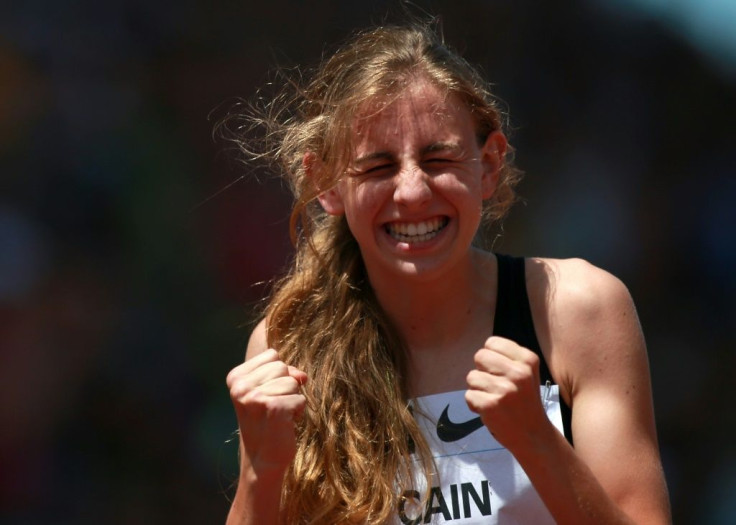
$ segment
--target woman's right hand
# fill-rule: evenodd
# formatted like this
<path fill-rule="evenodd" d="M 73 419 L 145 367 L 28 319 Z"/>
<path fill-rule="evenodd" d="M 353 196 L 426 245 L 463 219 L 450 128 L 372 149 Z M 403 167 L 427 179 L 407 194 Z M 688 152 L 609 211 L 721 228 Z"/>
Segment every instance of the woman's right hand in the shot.
<path fill-rule="evenodd" d="M 306 398 L 300 392 L 300 388 L 307 380 L 307 374 L 280 361 L 276 350 L 267 349 L 244 362 L 229 373 L 226 380 L 237 417 L 241 437 L 242 457 L 242 467 L 250 467 L 255 474 L 266 472 L 282 471 L 286 469 L 294 457 L 296 448 L 295 431 L 295 420 L 301 416 L 306 404 Z"/>

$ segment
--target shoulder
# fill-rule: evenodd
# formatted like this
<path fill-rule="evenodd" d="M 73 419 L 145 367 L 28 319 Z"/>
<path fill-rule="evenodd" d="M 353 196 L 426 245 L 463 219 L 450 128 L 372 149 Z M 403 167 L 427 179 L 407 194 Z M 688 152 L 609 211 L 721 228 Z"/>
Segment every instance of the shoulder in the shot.
<path fill-rule="evenodd" d="M 566 259 L 530 258 L 527 261 L 527 283 L 529 294 L 537 299 L 542 299 L 541 303 L 552 313 L 567 320 L 581 318 L 591 320 L 611 313 L 610 309 L 628 309 L 634 306 L 630 294 L 624 283 L 614 275 L 582 259 Z"/>
<path fill-rule="evenodd" d="M 631 296 L 625 284 L 616 276 L 582 259 L 553 259 L 536 257 L 527 259 L 527 285 L 530 289 L 530 293 L 544 293 L 548 306 L 558 309 L 562 309 L 571 314 L 593 314 L 606 307 L 621 305 L 631 306 Z"/>
<path fill-rule="evenodd" d="M 267 336 L 267 320 L 264 318 L 256 325 L 250 336 L 246 351 L 245 359 L 248 360 L 268 349 Z"/>
<path fill-rule="evenodd" d="M 547 349 L 551 369 L 556 370 L 567 385 L 571 396 L 588 380 L 601 381 L 633 367 L 639 369 L 643 366 L 645 357 L 645 346 L 634 303 L 625 284 L 612 274 L 581 259 L 557 259 L 529 258 L 527 262 L 527 285 L 534 319 L 541 345 Z"/>

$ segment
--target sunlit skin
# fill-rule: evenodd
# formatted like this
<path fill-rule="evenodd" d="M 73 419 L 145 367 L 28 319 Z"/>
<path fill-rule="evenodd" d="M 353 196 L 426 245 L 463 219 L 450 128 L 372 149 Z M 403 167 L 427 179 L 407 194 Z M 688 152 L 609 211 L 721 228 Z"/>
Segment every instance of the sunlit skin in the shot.
<path fill-rule="evenodd" d="M 478 413 L 486 427 L 517 459 L 557 523 L 669 523 L 669 505 L 657 448 L 645 345 L 630 293 L 617 278 L 583 261 L 529 258 L 526 264 L 526 284 L 536 332 L 545 359 L 566 403 L 571 406 L 574 449 L 546 417 L 539 396 L 539 357 L 511 340 L 492 335 L 497 285 L 496 256 L 472 246 L 481 218 L 482 201 L 493 197 L 506 152 L 506 138 L 498 131 L 479 141 L 471 112 L 455 96 L 448 96 L 420 76 L 394 101 L 372 100 L 352 125 L 353 153 L 349 168 L 336 185 L 318 197 L 326 213 L 345 217 L 359 245 L 372 288 L 384 312 L 403 337 L 410 362 L 408 389 L 412 397 L 463 389 L 470 409 Z M 280 482 L 294 454 L 294 422 L 306 407 L 299 387 L 309 380 L 306 374 L 281 362 L 277 350 L 267 348 L 265 319 L 252 334 L 244 364 L 231 371 L 228 382 L 241 429 L 258 429 L 242 431 L 240 483 L 228 524 L 277 523 Z"/>
<path fill-rule="evenodd" d="M 320 200 L 327 212 L 336 215 L 344 214 L 361 250 L 372 284 L 397 278 L 429 281 L 449 272 L 468 272 L 470 252 L 469 248 L 480 224 L 483 201 L 493 195 L 506 142 L 501 132 L 494 132 L 482 143 L 478 141 L 471 112 L 454 96 L 448 96 L 427 81 L 419 80 L 406 89 L 397 99 L 378 112 L 375 104 L 368 105 L 353 126 L 354 155 L 348 171 L 335 188 L 321 195 Z"/>

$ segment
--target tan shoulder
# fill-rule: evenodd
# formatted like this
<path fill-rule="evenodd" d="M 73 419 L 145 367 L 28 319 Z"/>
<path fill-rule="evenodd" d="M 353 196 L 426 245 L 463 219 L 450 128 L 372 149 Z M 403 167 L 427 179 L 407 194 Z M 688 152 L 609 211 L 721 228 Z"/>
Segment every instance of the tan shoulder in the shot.
<path fill-rule="evenodd" d="M 535 326 L 539 340 L 554 376 L 563 383 L 567 394 L 574 396 L 576 390 L 587 380 L 601 381 L 601 375 L 613 376 L 636 363 L 635 368 L 644 371 L 645 345 L 634 303 L 628 290 L 622 281 L 610 273 L 581 259 L 548 259 L 534 258 L 527 261 L 527 285 Z"/>
<path fill-rule="evenodd" d="M 530 258 L 527 263 L 527 284 L 530 295 L 542 300 L 549 313 L 568 318 L 586 318 L 590 320 L 603 314 L 609 314 L 611 309 L 634 307 L 630 294 L 624 283 L 614 275 L 582 259 L 566 259 Z"/>
<path fill-rule="evenodd" d="M 264 317 L 256 326 L 251 333 L 247 347 L 245 359 L 247 360 L 259 354 L 268 349 L 267 336 L 267 321 Z"/>

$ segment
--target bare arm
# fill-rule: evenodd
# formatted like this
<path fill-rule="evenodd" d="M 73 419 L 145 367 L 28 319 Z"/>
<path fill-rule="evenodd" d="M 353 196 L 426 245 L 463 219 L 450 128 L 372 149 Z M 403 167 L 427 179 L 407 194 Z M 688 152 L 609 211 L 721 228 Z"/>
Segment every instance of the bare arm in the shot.
<path fill-rule="evenodd" d="M 251 336 L 246 354 L 246 361 L 228 373 L 227 383 L 238 421 L 240 433 L 240 471 L 238 487 L 227 520 L 227 525 L 267 525 L 277 523 L 283 477 L 295 453 L 294 419 L 299 417 L 305 406 L 305 398 L 300 393 L 300 385 L 306 381 L 306 374 L 281 362 L 276 351 L 267 347 L 265 333 L 265 323 L 261 321 Z"/>
<path fill-rule="evenodd" d="M 529 289 L 540 342 L 547 349 L 548 363 L 573 411 L 574 450 L 543 414 L 538 393 L 538 360 L 534 354 L 505 339 L 492 337 L 476 356 L 477 370 L 469 375 L 469 405 L 478 412 L 497 437 L 517 458 L 558 523 L 645 523 L 658 524 L 670 522 L 668 498 L 658 451 L 651 398 L 651 391 L 645 346 L 631 298 L 622 283 L 610 275 L 581 261 L 545 261 L 544 273 L 530 278 Z M 520 411 L 527 415 L 524 427 L 518 424 Z"/>

